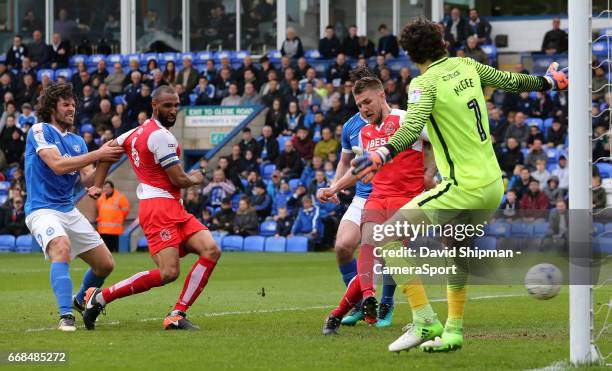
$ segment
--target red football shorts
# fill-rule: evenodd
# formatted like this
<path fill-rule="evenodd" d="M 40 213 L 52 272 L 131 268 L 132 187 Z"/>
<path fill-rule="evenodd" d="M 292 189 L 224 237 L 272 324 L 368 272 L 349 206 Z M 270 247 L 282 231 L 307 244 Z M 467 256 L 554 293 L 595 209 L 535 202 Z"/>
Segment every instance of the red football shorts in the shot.
<path fill-rule="evenodd" d="M 140 200 L 139 213 L 139 221 L 142 228 L 147 239 L 149 251 L 152 256 L 156 254 L 163 249 L 170 247 L 179 249 L 179 257 L 184 257 L 187 253 L 184 249 L 185 242 L 194 234 L 202 230 L 208 229 L 202 224 L 192 215 L 187 212 L 178 200 L 165 198 L 153 198 L 149 199 Z"/>
<path fill-rule="evenodd" d="M 414 196 L 408 197 L 389 197 L 385 198 L 373 197 L 369 197 L 364 207 L 364 211 L 362 215 L 362 224 L 369 222 L 377 224 L 383 224 L 397 212 L 401 208 L 411 201 Z"/>

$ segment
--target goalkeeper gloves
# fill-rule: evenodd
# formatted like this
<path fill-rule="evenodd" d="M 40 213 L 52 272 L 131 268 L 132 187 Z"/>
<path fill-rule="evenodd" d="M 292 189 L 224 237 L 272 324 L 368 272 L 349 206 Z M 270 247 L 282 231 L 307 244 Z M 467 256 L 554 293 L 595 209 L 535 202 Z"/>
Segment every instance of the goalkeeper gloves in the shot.
<path fill-rule="evenodd" d="M 355 167 L 352 172 L 358 179 L 367 184 L 371 181 L 376 173 L 390 158 L 389 152 L 386 148 L 382 147 L 374 151 L 368 151 L 362 156 L 354 160 L 352 165 Z"/>
<path fill-rule="evenodd" d="M 561 90 L 567 90 L 569 82 L 568 79 L 568 69 L 567 67 L 561 70 L 558 70 L 559 65 L 557 62 L 553 62 L 548 68 L 544 77 L 550 84 L 550 90 L 560 91 Z"/>

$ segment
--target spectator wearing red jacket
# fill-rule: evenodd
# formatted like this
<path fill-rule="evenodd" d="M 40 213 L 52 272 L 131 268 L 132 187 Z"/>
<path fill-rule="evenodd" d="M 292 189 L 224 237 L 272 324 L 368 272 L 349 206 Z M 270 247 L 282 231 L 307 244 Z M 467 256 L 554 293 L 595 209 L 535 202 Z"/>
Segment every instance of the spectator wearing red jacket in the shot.
<path fill-rule="evenodd" d="M 310 161 L 312 158 L 315 145 L 314 141 L 310 138 L 308 129 L 302 126 L 298 127 L 296 135 L 293 137 L 292 141 L 296 150 L 300 155 L 303 160 Z"/>
<path fill-rule="evenodd" d="M 539 181 L 535 179 L 531 179 L 529 183 L 529 191 L 522 196 L 520 203 L 520 209 L 522 210 L 522 214 L 526 220 L 532 220 L 544 217 L 544 210 L 548 209 L 550 202 L 548 198 L 544 193 L 540 191 Z"/>

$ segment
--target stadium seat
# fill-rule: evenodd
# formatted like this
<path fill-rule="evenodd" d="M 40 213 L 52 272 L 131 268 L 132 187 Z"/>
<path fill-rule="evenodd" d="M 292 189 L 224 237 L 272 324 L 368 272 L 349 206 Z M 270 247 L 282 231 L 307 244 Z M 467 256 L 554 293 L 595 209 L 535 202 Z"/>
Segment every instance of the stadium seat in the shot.
<path fill-rule="evenodd" d="M 593 234 L 594 236 L 598 236 L 599 235 L 605 231 L 605 228 L 603 223 L 595 222 L 593 224 Z"/>
<path fill-rule="evenodd" d="M 80 129 L 80 134 L 82 135 L 85 133 L 96 133 L 92 124 L 86 123 L 88 124 L 83 124 Z"/>
<path fill-rule="evenodd" d="M 238 62 L 243 63 L 241 62 L 245 59 L 244 58 L 251 55 L 249 51 L 243 50 L 238 51 L 230 52 L 230 60 L 233 62 Z"/>
<path fill-rule="evenodd" d="M 265 164 L 264 166 L 263 164 L 262 174 L 262 178 L 265 180 L 270 180 L 274 171 L 276 170 L 276 165 L 274 164 Z"/>
<path fill-rule="evenodd" d="M 140 251 L 144 251 L 148 250 L 148 242 L 145 236 L 141 236 L 143 237 L 138 238 L 137 243 L 137 250 Z"/>
<path fill-rule="evenodd" d="M 595 238 L 593 245 L 594 252 L 604 254 L 612 254 L 612 233 L 607 232 Z"/>
<path fill-rule="evenodd" d="M 263 222 L 262 222 L 260 226 L 260 235 L 266 237 L 270 236 L 274 236 L 276 232 L 277 223 L 273 220 L 267 220 Z"/>
<path fill-rule="evenodd" d="M 493 223 L 490 223 L 485 226 L 485 236 L 500 237 L 508 237 L 510 230 L 510 225 L 502 220 L 498 220 Z"/>
<path fill-rule="evenodd" d="M 140 64 L 141 56 L 139 53 L 132 53 L 134 54 L 128 54 L 125 59 L 124 57 L 124 62 L 127 66 L 133 60 L 135 60 L 139 62 Z M 145 62 L 146 64 L 146 59 Z"/>
<path fill-rule="evenodd" d="M 521 148 L 521 151 L 525 159 L 526 159 L 529 153 L 529 149 L 527 148 Z"/>
<path fill-rule="evenodd" d="M 33 252 L 33 239 L 32 235 L 23 235 L 17 237 L 15 247 L 15 251 L 19 253 L 29 253 Z"/>
<path fill-rule="evenodd" d="M 286 250 L 286 238 L 284 237 L 267 237 L 265 243 L 265 252 L 285 252 Z"/>
<path fill-rule="evenodd" d="M 548 118 L 543 121 L 544 129 L 544 135 L 547 136 L 548 129 L 551 127 L 554 120 L 554 118 Z"/>
<path fill-rule="evenodd" d="M 537 125 L 537 127 L 541 130 L 539 131 L 543 131 L 543 120 L 539 118 L 530 118 L 532 117 L 525 119 L 525 124 L 528 126 Z"/>
<path fill-rule="evenodd" d="M 612 37 L 612 28 L 608 27 L 609 28 L 604 28 L 600 29 L 599 36 L 605 36 Z"/>
<path fill-rule="evenodd" d="M 484 237 L 480 237 L 475 239 L 474 244 L 474 246 L 481 250 L 496 250 L 497 239 L 494 237 L 486 236 Z"/>
<path fill-rule="evenodd" d="M 317 59 L 322 58 L 318 49 L 309 49 L 307 50 L 306 50 L 304 55 L 306 59 Z"/>
<path fill-rule="evenodd" d="M 599 162 L 595 164 L 597 167 L 599 171 L 600 175 L 602 179 L 611 178 L 612 178 L 612 164 L 600 162 Z"/>
<path fill-rule="evenodd" d="M 0 253 L 7 252 L 11 252 L 15 251 L 15 237 L 11 235 L 0 235 Z"/>
<path fill-rule="evenodd" d="M 265 237 L 261 236 L 249 236 L 244 239 L 244 244 L 243 242 L 244 247 L 243 251 L 254 252 L 263 252 L 264 250 L 265 241 Z"/>
<path fill-rule="evenodd" d="M 534 230 L 533 224 L 524 223 L 520 222 L 516 222 L 511 225 L 511 236 L 513 237 L 517 237 L 521 238 L 530 237 L 533 235 L 533 228 Z"/>
<path fill-rule="evenodd" d="M 241 251 L 243 248 L 243 237 L 238 235 L 228 235 L 223 238 L 222 245 L 222 250 L 225 251 Z"/>
<path fill-rule="evenodd" d="M 179 61 L 177 57 L 177 53 L 171 52 L 167 52 L 165 53 L 161 53 L 158 57 L 158 63 L 164 66 L 167 62 L 172 61 L 180 65 L 183 61 Z"/>
<path fill-rule="evenodd" d="M 190 94 L 189 97 L 190 106 L 195 106 L 196 104 L 196 100 L 198 95 L 196 94 Z"/>
<path fill-rule="evenodd" d="M 496 60 L 497 56 L 497 50 L 495 45 L 491 44 L 484 44 L 480 46 L 481 48 L 489 58 L 489 61 L 492 61 Z"/>
<path fill-rule="evenodd" d="M 285 147 L 285 143 L 286 141 L 290 141 L 292 140 L 292 136 L 281 136 L 283 135 L 279 136 L 278 135 L 277 140 L 279 145 L 279 149 L 281 153 L 284 152 Z"/>
<path fill-rule="evenodd" d="M 88 56 L 86 60 L 86 66 L 89 67 L 97 67 L 98 64 L 100 60 L 106 60 L 105 56 L 100 54 L 93 54 L 95 55 Z"/>
<path fill-rule="evenodd" d="M 278 62 L 281 60 L 282 56 L 282 54 L 280 50 L 271 50 L 267 55 L 270 61 L 273 62 Z"/>
<path fill-rule="evenodd" d="M 108 63 L 109 67 L 112 67 L 113 64 L 118 63 L 123 64 L 124 60 L 124 56 L 120 54 L 111 54 L 106 57 L 107 65 Z"/>
<path fill-rule="evenodd" d="M 120 105 L 126 104 L 125 100 L 125 96 L 123 95 L 117 95 L 119 96 L 115 96 L 113 99 L 115 105 Z"/>
<path fill-rule="evenodd" d="M 194 54 L 195 53 L 188 52 L 186 53 L 179 53 L 179 60 L 181 61 L 186 58 L 191 60 L 193 61 L 195 57 Z"/>
<path fill-rule="evenodd" d="M 286 250 L 287 252 L 291 252 L 304 253 L 308 251 L 308 240 L 306 237 L 302 236 L 292 236 L 287 239 L 286 244 Z"/>
<path fill-rule="evenodd" d="M 608 233 L 608 232 L 612 233 L 612 222 L 609 222 L 604 225 L 604 233 Z"/>
<path fill-rule="evenodd" d="M 552 164 L 548 164 L 547 167 L 547 172 L 548 170 L 551 174 L 556 168 L 557 170 L 558 164 L 554 163 L 553 163 Z"/>
<path fill-rule="evenodd" d="M 222 209 L 219 207 L 215 207 L 217 208 L 214 208 L 213 212 L 213 216 L 214 216 Z"/>
<path fill-rule="evenodd" d="M 599 42 L 594 42 L 592 45 L 592 50 L 595 55 L 600 57 L 607 56 L 608 52 L 607 41 L 597 41 Z"/>
<path fill-rule="evenodd" d="M 7 195 L 10 188 L 10 186 L 11 182 L 6 181 L 2 181 L 1 183 L 0 181 L 0 195 Z"/>
<path fill-rule="evenodd" d="M 245 194 L 239 193 L 232 196 L 232 208 L 234 211 L 238 209 L 240 198 Z"/>
<path fill-rule="evenodd" d="M 224 50 L 222 50 L 215 53 L 214 58 L 215 62 L 220 63 L 221 59 L 226 58 L 230 59 L 231 62 L 231 55 L 230 51 Z"/>
<path fill-rule="evenodd" d="M 557 164 L 560 153 L 559 152 L 556 148 L 550 148 L 546 149 L 548 160 L 548 164 Z"/>
<path fill-rule="evenodd" d="M 8 195 L 0 195 L 0 204 L 2 204 L 6 203 L 6 202 L 8 199 Z"/>
<path fill-rule="evenodd" d="M 547 222 L 541 222 L 534 224 L 534 226 L 533 233 L 534 237 L 543 237 L 545 236 L 547 232 L 549 227 L 549 223 Z"/>
<path fill-rule="evenodd" d="M 59 76 L 63 76 L 66 80 L 67 81 L 71 81 L 71 80 L 73 73 L 71 69 L 65 68 L 67 69 L 59 69 L 55 71 L 55 76 L 53 77 L 58 78 Z"/>
<path fill-rule="evenodd" d="M 224 235 L 218 232 L 213 231 L 212 234 L 213 237 L 218 247 L 220 248 L 222 247 L 222 243 L 224 236 Z"/>
<path fill-rule="evenodd" d="M 296 179 L 290 179 L 289 182 L 289 186 L 292 192 L 294 192 L 300 184 L 301 182 L 302 181 L 298 178 L 294 178 Z"/>
<path fill-rule="evenodd" d="M 201 65 L 205 65 L 209 59 L 214 59 L 214 52 L 204 51 L 196 53 L 195 55 L 194 64 Z"/>
<path fill-rule="evenodd" d="M 312 60 L 308 62 L 316 71 L 319 78 L 326 76 L 326 73 L 330 63 L 328 60 Z"/>
<path fill-rule="evenodd" d="M 37 79 L 38 81 L 42 81 L 43 76 L 48 75 L 50 80 L 54 80 L 55 74 L 55 72 L 51 69 L 42 69 L 37 72 Z"/>
<path fill-rule="evenodd" d="M 78 64 L 82 62 L 86 62 L 87 58 L 87 56 L 85 55 L 74 55 L 69 58 L 69 66 L 72 67 L 76 67 L 77 65 Z"/>

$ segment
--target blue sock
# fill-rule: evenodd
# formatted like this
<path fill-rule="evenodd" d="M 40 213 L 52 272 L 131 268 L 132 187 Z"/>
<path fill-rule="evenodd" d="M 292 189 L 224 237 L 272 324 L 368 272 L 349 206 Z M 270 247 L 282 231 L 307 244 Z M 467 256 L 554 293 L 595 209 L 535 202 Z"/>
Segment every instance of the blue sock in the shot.
<path fill-rule="evenodd" d="M 52 288 L 56 297 L 60 315 L 72 313 L 72 282 L 69 271 L 69 264 L 62 262 L 51 262 L 50 279 Z"/>
<path fill-rule="evenodd" d="M 382 304 L 394 305 L 394 295 L 396 287 L 396 284 L 394 280 L 391 275 L 383 274 L 383 285 L 381 303 Z"/>
<path fill-rule="evenodd" d="M 352 279 L 357 275 L 357 262 L 354 258 L 352 261 L 343 265 L 339 266 L 339 269 L 342 275 L 342 278 L 344 282 L 347 287 Z"/>
<path fill-rule="evenodd" d="M 83 279 L 81 287 L 79 291 L 76 295 L 76 298 L 79 303 L 83 303 L 85 295 L 86 290 L 91 287 L 100 287 L 103 285 L 105 278 L 96 276 L 93 272 L 91 268 L 86 271 Z"/>

